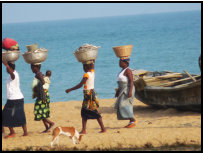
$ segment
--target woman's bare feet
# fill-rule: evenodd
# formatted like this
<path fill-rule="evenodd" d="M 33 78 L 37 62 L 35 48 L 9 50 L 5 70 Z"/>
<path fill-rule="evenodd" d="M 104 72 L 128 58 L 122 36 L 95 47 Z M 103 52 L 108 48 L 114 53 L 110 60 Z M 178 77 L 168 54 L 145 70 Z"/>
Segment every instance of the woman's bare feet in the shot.
<path fill-rule="evenodd" d="M 6 135 L 5 131 L 3 134 L 2 132 L 2 136 L 5 137 Z"/>
<path fill-rule="evenodd" d="M 86 131 L 85 130 L 81 130 L 83 131 L 79 132 L 79 134 L 86 134 Z"/>
<path fill-rule="evenodd" d="M 54 126 L 54 123 L 50 124 L 50 125 L 47 130 L 48 133 Z"/>
<path fill-rule="evenodd" d="M 21 136 L 28 136 L 28 133 L 25 133 Z"/>
<path fill-rule="evenodd" d="M 105 129 L 99 132 L 100 133 L 104 133 L 108 131 Z"/>

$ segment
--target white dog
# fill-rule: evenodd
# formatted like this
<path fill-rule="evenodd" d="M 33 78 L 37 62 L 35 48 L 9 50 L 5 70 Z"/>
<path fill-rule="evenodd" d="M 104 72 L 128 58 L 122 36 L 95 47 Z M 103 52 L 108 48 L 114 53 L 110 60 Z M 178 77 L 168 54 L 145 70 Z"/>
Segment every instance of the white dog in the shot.
<path fill-rule="evenodd" d="M 53 135 L 53 139 L 51 143 L 51 148 L 56 140 L 57 142 L 58 147 L 59 145 L 59 136 L 62 134 L 67 136 L 71 138 L 73 142 L 73 144 L 79 144 L 79 143 L 81 140 L 83 135 L 80 135 L 78 131 L 73 127 L 58 127 L 54 128 L 52 135 Z"/>

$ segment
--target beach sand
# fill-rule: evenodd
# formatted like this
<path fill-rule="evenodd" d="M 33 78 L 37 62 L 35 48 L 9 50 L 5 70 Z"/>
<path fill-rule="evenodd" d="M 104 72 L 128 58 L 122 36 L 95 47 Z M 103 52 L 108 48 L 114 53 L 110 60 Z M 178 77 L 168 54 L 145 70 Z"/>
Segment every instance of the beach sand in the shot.
<path fill-rule="evenodd" d="M 123 127 L 127 125 L 129 121 L 127 120 L 117 120 L 116 112 L 113 108 L 116 99 L 100 99 L 100 108 L 102 115 L 104 124 L 107 130 L 107 133 L 99 133 L 101 130 L 96 120 L 88 120 L 87 125 L 87 134 L 82 137 L 81 143 L 77 145 L 73 145 L 72 140 L 65 136 L 60 136 L 60 146 L 71 148 L 75 147 L 82 150 L 107 149 L 115 147 L 122 148 L 130 148 L 133 146 L 142 147 L 147 143 L 157 147 L 167 144 L 172 144 L 177 142 L 183 142 L 186 144 L 201 144 L 201 113 L 186 111 L 179 111 L 173 108 L 165 109 L 154 109 L 144 104 L 137 100 L 134 103 L 134 114 L 137 121 L 137 126 L 129 129 Z M 52 137 L 52 132 L 43 134 L 39 133 L 45 129 L 42 121 L 34 121 L 34 113 L 33 115 L 34 104 L 25 104 L 25 110 L 27 121 L 27 125 L 29 136 L 24 137 L 22 136 L 23 132 L 21 127 L 15 128 L 16 136 L 12 138 L 5 139 L 2 135 L 2 150 L 19 148 L 24 149 L 28 147 L 49 148 Z M 51 110 L 51 115 L 50 120 L 55 122 L 55 126 L 74 126 L 79 132 L 82 127 L 82 121 L 80 113 L 82 101 L 69 101 L 67 102 L 53 102 L 50 104 Z M 7 135 L 9 132 L 8 128 L 5 129 Z"/>

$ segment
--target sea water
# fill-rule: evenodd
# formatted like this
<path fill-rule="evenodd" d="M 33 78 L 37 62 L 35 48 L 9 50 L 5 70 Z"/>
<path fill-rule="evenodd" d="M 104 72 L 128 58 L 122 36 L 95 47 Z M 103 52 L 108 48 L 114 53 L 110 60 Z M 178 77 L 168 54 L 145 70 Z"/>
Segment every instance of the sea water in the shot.
<path fill-rule="evenodd" d="M 73 53 L 77 48 L 86 43 L 101 46 L 98 52 L 98 57 L 95 64 L 95 89 L 100 99 L 113 98 L 115 94 L 115 89 L 117 86 L 117 76 L 121 69 L 119 66 L 119 60 L 114 53 L 112 47 L 116 46 L 132 44 L 134 46 L 130 60 L 130 68 L 135 69 L 143 69 L 151 71 L 162 71 L 166 70 L 181 73 L 185 70 L 192 74 L 200 74 L 200 70 L 198 64 L 198 59 L 201 53 L 201 11 L 189 11 L 187 12 L 166 13 L 156 14 L 152 14 L 124 16 L 68 20 L 58 21 L 34 22 L 25 23 L 5 24 L 2 25 L 2 38 L 7 37 L 15 39 L 19 44 L 21 52 L 21 56 L 16 63 L 16 69 L 20 76 L 20 87 L 24 96 L 25 103 L 34 103 L 35 100 L 31 98 L 32 93 L 31 88 L 31 83 L 34 77 L 29 64 L 25 63 L 22 54 L 27 51 L 26 46 L 35 43 L 40 47 L 48 49 L 48 56 L 46 61 L 42 63 L 41 71 L 45 73 L 47 69 L 52 71 L 50 90 L 49 88 L 51 102 L 78 100 L 83 101 L 83 88 L 73 91 L 68 94 L 65 93 L 65 90 L 78 84 L 82 79 L 84 73 L 82 64 L 77 61 Z M 2 104 L 6 104 L 6 79 L 8 76 L 4 65 L 2 63 Z"/>

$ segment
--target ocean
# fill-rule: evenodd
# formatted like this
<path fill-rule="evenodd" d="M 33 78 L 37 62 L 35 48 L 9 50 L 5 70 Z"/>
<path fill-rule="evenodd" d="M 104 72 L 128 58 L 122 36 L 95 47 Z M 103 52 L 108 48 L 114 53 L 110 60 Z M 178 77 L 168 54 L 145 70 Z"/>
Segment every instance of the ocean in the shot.
<path fill-rule="evenodd" d="M 15 39 L 19 43 L 21 54 L 20 59 L 16 63 L 16 69 L 20 76 L 20 87 L 23 94 L 25 103 L 33 103 L 36 101 L 31 98 L 31 83 L 34 77 L 29 64 L 25 63 L 22 55 L 26 50 L 26 45 L 37 43 L 39 47 L 48 48 L 48 56 L 46 61 L 42 63 L 41 72 L 45 73 L 48 69 L 52 71 L 50 90 L 49 88 L 51 102 L 66 101 L 70 101 L 74 100 L 83 101 L 83 88 L 73 91 L 68 94 L 65 93 L 65 90 L 78 84 L 82 79 L 84 72 L 81 63 L 77 62 L 73 52 L 85 43 L 96 45 L 101 47 L 98 51 L 98 57 L 95 64 L 95 89 L 98 94 L 98 99 L 104 99 L 113 98 L 115 94 L 115 89 L 117 86 L 117 74 L 122 70 L 119 66 L 119 60 L 114 53 L 112 47 L 116 46 L 132 44 L 134 46 L 130 60 L 130 68 L 135 69 L 143 69 L 151 71 L 162 71 L 166 70 L 181 73 L 185 70 L 192 74 L 201 74 L 198 64 L 198 59 L 201 53 L 201 11 L 188 11 L 186 12 L 164 13 L 124 16 L 66 20 L 55 21 L 20 23 L 2 24 L 2 38 L 7 37 Z M 6 79 L 8 76 L 4 65 L 2 63 L 2 104 L 6 104 Z"/>

